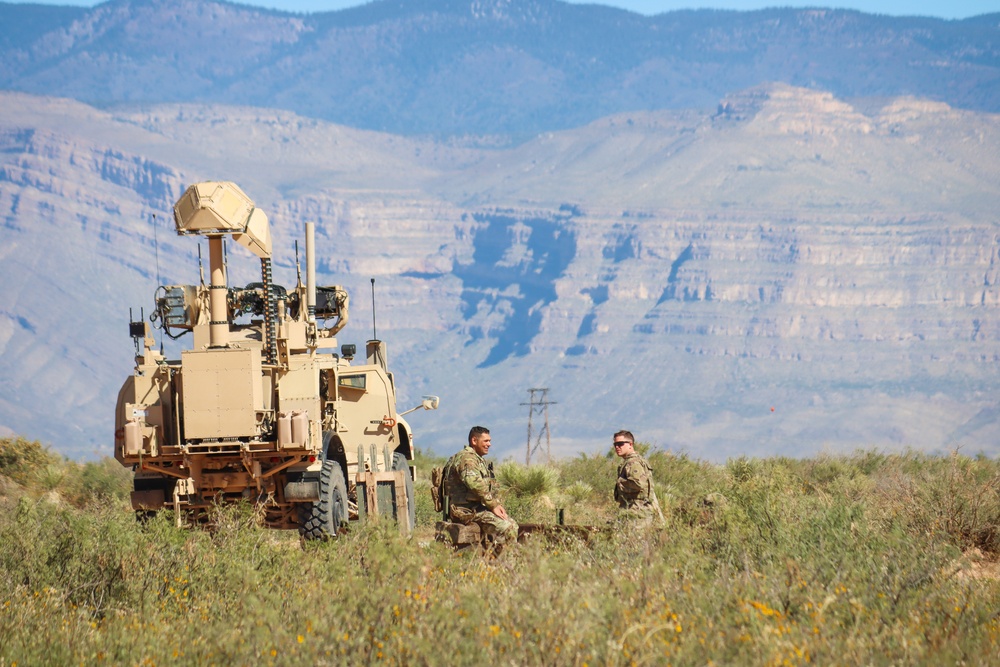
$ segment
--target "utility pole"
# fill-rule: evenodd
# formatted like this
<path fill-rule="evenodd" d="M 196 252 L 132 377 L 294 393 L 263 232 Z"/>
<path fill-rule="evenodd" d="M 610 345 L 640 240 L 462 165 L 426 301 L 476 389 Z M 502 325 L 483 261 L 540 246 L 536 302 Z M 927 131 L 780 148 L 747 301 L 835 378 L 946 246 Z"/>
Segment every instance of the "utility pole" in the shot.
<path fill-rule="evenodd" d="M 549 421 L 548 416 L 548 406 L 556 403 L 548 400 L 548 388 L 530 388 L 530 402 L 519 404 L 529 406 L 526 458 L 526 465 L 530 465 L 533 454 L 539 451 L 543 433 L 545 437 L 545 456 L 547 464 L 551 462 Z M 535 435 L 533 425 L 533 419 L 536 414 L 544 417 L 544 424 Z"/>

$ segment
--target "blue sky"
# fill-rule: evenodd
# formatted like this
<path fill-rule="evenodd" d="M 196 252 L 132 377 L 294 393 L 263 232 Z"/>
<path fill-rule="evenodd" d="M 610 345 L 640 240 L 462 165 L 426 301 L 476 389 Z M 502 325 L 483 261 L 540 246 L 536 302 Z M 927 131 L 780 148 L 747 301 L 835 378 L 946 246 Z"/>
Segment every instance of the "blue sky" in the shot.
<path fill-rule="evenodd" d="M 803 2 L 792 0 L 773 0 L 769 2 L 756 0 L 607 0 L 595 2 L 591 0 L 567 0 L 579 4 L 601 4 L 623 8 L 649 15 L 678 9 L 707 8 L 747 10 L 778 6 L 813 7 L 817 6 L 856 9 L 871 13 L 895 15 L 921 15 L 953 19 L 988 13 L 1000 12 L 1000 0 L 831 0 L 827 2 L 816 0 Z M 240 4 L 253 5 L 302 12 L 329 11 L 364 4 L 364 0 L 241 0 Z M 35 3 L 61 5 L 93 6 L 102 3 L 92 0 L 31 0 Z"/>

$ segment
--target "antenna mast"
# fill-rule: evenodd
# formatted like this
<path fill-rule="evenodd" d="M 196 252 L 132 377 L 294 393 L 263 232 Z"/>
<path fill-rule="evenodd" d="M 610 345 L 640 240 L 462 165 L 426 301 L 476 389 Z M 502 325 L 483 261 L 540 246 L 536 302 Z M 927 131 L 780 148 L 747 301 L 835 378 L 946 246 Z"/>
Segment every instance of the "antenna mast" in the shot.
<path fill-rule="evenodd" d="M 377 336 L 376 327 L 376 321 L 375 298 L 375 277 L 371 278 L 372 307 L 373 329 L 373 340 L 378 340 Z"/>

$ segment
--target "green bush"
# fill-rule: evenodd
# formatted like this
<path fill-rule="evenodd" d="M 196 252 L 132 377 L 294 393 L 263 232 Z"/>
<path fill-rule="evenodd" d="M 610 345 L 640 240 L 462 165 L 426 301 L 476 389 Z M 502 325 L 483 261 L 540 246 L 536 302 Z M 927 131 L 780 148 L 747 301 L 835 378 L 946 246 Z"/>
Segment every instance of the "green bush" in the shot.
<path fill-rule="evenodd" d="M 983 458 L 970 458 L 956 454 L 946 457 L 932 457 L 916 453 L 910 453 L 899 457 L 895 466 L 880 469 L 874 476 L 872 499 L 879 509 L 877 515 L 883 525 L 899 525 L 909 531 L 938 536 L 963 549 L 976 548 L 989 553 L 1000 554 L 1000 465 L 995 461 Z"/>
<path fill-rule="evenodd" d="M 518 497 L 550 495 L 558 488 L 559 480 L 559 470 L 553 467 L 540 465 L 525 466 L 512 461 L 506 461 L 497 466 L 496 477 L 501 487 L 511 494 Z"/>
<path fill-rule="evenodd" d="M 110 457 L 105 457 L 95 462 L 78 463 L 59 456 L 37 441 L 30 441 L 19 437 L 0 439 L 0 475 L 14 481 L 35 495 L 49 493 L 80 507 L 88 503 L 126 499 L 132 488 L 132 472 Z"/>
<path fill-rule="evenodd" d="M 418 526 L 432 526 L 441 519 L 441 513 L 434 509 L 431 493 L 431 484 L 428 476 L 417 477 L 414 486 L 416 522 Z"/>
<path fill-rule="evenodd" d="M 414 467 L 418 470 L 418 474 L 424 474 L 429 477 L 430 471 L 433 467 L 443 467 L 446 462 L 448 457 L 435 455 L 435 454 L 416 446 L 414 453 L 414 457 L 412 463 Z"/>
<path fill-rule="evenodd" d="M 617 457 L 613 460 L 603 455 L 591 456 L 581 454 L 574 458 L 560 461 L 555 464 L 558 468 L 560 473 L 560 479 L 565 483 L 571 485 L 577 483 L 585 484 L 594 490 L 593 500 L 610 498 L 617 474 L 618 462 Z"/>
<path fill-rule="evenodd" d="M 96 462 L 86 462 L 82 467 L 77 478 L 79 482 L 79 489 L 77 493 L 77 499 L 80 504 L 89 498 L 101 501 L 112 499 L 127 499 L 132 489 L 132 471 L 120 464 L 116 459 L 105 457 Z"/>
<path fill-rule="evenodd" d="M 0 438 L 0 474 L 5 476 L 21 485 L 28 486 L 41 477 L 47 477 L 50 473 L 50 466 L 54 466 L 60 463 L 61 457 L 53 453 L 38 441 L 30 441 L 22 437 L 14 438 Z"/>
<path fill-rule="evenodd" d="M 593 499 L 595 492 L 594 488 L 585 482 L 578 480 L 567 486 L 563 487 L 562 492 L 569 501 L 575 504 L 584 502 Z"/>

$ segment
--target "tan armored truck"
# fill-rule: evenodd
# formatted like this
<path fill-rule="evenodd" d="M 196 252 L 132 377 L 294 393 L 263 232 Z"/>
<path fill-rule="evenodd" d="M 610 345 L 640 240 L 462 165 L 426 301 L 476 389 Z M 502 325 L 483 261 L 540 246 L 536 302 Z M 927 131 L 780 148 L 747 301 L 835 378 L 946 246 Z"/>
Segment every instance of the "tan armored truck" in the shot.
<path fill-rule="evenodd" d="M 135 470 L 132 507 L 141 514 L 171 507 L 180 521 L 200 521 L 213 505 L 246 499 L 259 505 L 266 526 L 298 529 L 305 538 L 335 537 L 352 519 L 369 520 L 390 515 L 407 535 L 414 525 L 411 430 L 402 416 L 417 409 L 436 409 L 439 400 L 429 395 L 414 409 L 397 414 L 394 377 L 386 368 L 386 345 L 378 340 L 366 341 L 366 363 L 353 364 L 355 345 L 338 346 L 335 336 L 348 321 L 348 294 L 340 286 L 316 287 L 313 223 L 305 224 L 306 282 L 303 286 L 300 271 L 294 290 L 272 284 L 270 230 L 267 216 L 232 182 L 205 182 L 190 186 L 173 208 L 178 235 L 200 235 L 208 238 L 210 281 L 206 286 L 203 268 L 199 285 L 159 286 L 152 316 L 129 323 L 136 350 L 136 368 L 120 390 L 116 406 L 115 458 Z M 261 259 L 261 281 L 242 287 L 228 287 L 223 243 L 228 236 Z M 150 320 L 172 339 L 191 332 L 194 343 L 175 360 L 168 360 L 156 347 Z"/>

